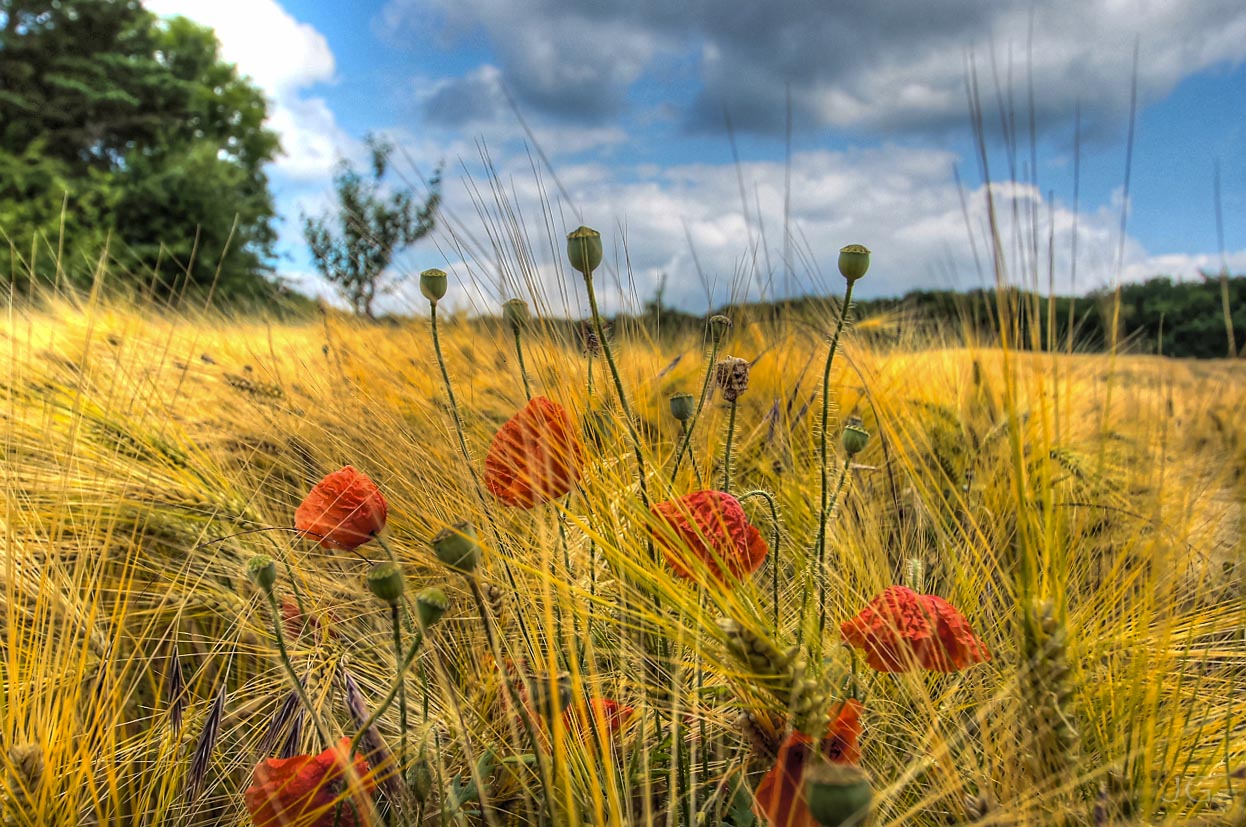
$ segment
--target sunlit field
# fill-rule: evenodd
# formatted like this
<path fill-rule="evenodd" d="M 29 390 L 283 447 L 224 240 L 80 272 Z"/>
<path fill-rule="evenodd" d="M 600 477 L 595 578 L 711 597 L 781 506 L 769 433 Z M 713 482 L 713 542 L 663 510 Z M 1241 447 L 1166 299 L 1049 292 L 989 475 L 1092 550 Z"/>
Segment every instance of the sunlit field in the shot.
<path fill-rule="evenodd" d="M 379 326 L 326 309 L 314 323 L 281 323 L 185 310 L 163 315 L 97 297 L 8 303 L 0 337 L 0 441 L 3 481 L 0 654 L 4 824 L 808 825 L 811 784 L 835 806 L 868 788 L 870 825 L 1245 823 L 1246 759 L 1246 363 L 1045 351 L 1006 334 L 975 340 L 882 318 L 849 319 L 827 364 L 842 305 L 817 316 L 707 323 L 703 333 L 673 338 L 622 323 L 601 341 L 544 319 L 548 296 L 523 294 L 529 305 L 483 319 L 437 309 L 440 365 L 426 304 L 406 321 Z M 319 530 L 296 530 L 296 511 L 322 479 L 347 465 L 376 485 L 363 534 L 329 542 L 359 501 L 321 497 Z M 851 620 L 874 606 L 873 644 L 850 645 Z M 887 592 L 921 607 L 901 621 L 875 599 Z M 567 293 L 583 297 L 585 276 L 563 263 Z M 842 295 L 845 283 L 829 262 L 826 291 Z M 450 272 L 446 304 L 469 276 Z M 1001 305 L 1003 323 L 1036 308 Z M 494 437 L 522 409 L 516 432 Z"/>

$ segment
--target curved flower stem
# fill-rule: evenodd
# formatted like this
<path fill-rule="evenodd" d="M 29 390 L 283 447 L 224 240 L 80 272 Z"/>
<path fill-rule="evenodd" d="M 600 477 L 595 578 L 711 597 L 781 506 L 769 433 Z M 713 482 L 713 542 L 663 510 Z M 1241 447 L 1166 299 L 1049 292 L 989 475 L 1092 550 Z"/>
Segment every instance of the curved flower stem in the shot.
<path fill-rule="evenodd" d="M 724 474 L 722 490 L 730 494 L 731 480 L 731 467 L 734 436 L 738 403 L 735 399 L 729 403 L 730 409 L 724 455 Z"/>
<path fill-rule="evenodd" d="M 543 806 L 551 824 L 553 822 L 552 781 L 541 743 L 537 736 L 536 729 L 526 706 L 518 695 L 505 672 L 501 650 L 488 607 L 476 576 L 468 572 L 464 577 L 478 607 L 490 652 L 494 658 L 509 701 L 516 711 L 530 741 L 538 765 L 542 788 Z"/>
<path fill-rule="evenodd" d="M 274 635 L 278 648 L 281 662 L 294 687 L 296 693 L 312 722 L 325 748 L 332 746 L 332 739 L 316 711 L 294 667 L 287 648 L 282 627 L 282 615 L 273 590 L 265 589 L 266 594 L 272 614 Z"/>
<path fill-rule="evenodd" d="M 825 546 L 823 545 L 818 559 L 819 599 L 818 646 L 819 653 L 821 651 L 822 637 L 825 627 L 827 584 L 827 575 L 825 561 Z M 845 458 L 837 486 L 829 504 L 828 514 L 834 510 L 845 485 L 850 464 L 850 458 Z"/>
<path fill-rule="evenodd" d="M 532 395 L 526 368 L 521 340 L 521 332 L 517 327 L 514 331 L 514 338 L 518 361 L 519 369 L 523 383 L 526 399 L 531 402 Z"/>
<path fill-rule="evenodd" d="M 707 367 L 697 405 L 692 417 L 686 425 L 682 441 L 677 453 L 671 475 L 672 482 L 679 471 L 684 453 L 689 450 L 691 437 L 693 430 L 701 412 L 709 391 L 710 384 L 714 373 L 716 360 L 720 345 L 719 340 L 713 340 Z"/>
<path fill-rule="evenodd" d="M 772 522 L 772 543 L 771 558 L 773 618 L 775 635 L 779 634 L 779 591 L 778 580 L 779 576 L 781 532 L 777 505 L 773 496 L 770 492 L 760 489 L 744 493 L 737 498 L 741 502 L 752 497 L 759 497 L 764 499 L 768 505 Z"/>
<path fill-rule="evenodd" d="M 436 302 L 430 302 L 430 309 L 431 331 L 435 354 L 442 376 L 461 453 L 471 475 L 479 490 L 479 482 L 466 443 L 462 423 L 452 385 L 441 347 L 437 317 L 437 306 Z"/>
<path fill-rule="evenodd" d="M 704 488 L 704 483 L 693 449 L 689 446 L 688 453 L 689 459 L 693 469 L 695 478 L 697 482 L 698 489 Z M 687 422 L 681 422 L 681 439 L 686 438 L 688 431 L 688 426 Z"/>
<path fill-rule="evenodd" d="M 404 682 L 405 673 L 420 651 L 425 638 L 424 632 L 421 628 L 396 666 L 397 678 L 385 697 L 371 712 L 365 722 L 351 740 L 351 754 L 357 751 L 358 746 L 367 730 L 372 727 L 400 695 Z"/>

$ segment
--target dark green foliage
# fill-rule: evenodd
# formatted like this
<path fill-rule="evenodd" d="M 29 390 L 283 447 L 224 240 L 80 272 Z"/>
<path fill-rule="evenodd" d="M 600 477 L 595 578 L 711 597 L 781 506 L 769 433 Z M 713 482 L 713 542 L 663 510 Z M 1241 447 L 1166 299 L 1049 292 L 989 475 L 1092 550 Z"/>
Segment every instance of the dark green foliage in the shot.
<path fill-rule="evenodd" d="M 110 273 L 161 298 L 214 285 L 222 297 L 270 295 L 277 287 L 265 277 L 273 254 L 272 201 L 263 167 L 279 150 L 276 134 L 263 127 L 267 104 L 261 92 L 220 59 L 212 31 L 179 17 L 160 22 L 135 0 L 0 0 L 0 238 L 11 243 L 13 260 L 1 278 L 21 283 L 34 277 L 87 285 L 108 242 Z M 56 249 L 63 248 L 59 273 L 54 264 Z"/>
<path fill-rule="evenodd" d="M 382 182 L 389 167 L 393 145 L 371 135 L 367 140 L 372 155 L 371 174 L 367 179 L 345 160 L 340 162 L 334 180 L 337 201 L 336 214 L 329 217 L 304 217 L 304 234 L 317 268 L 351 305 L 355 312 L 373 318 L 373 304 L 378 295 L 386 291 L 385 273 L 396 253 L 423 237 L 433 229 L 439 199 L 439 173 L 429 183 L 429 196 L 421 207 L 409 190 L 386 187 Z"/>

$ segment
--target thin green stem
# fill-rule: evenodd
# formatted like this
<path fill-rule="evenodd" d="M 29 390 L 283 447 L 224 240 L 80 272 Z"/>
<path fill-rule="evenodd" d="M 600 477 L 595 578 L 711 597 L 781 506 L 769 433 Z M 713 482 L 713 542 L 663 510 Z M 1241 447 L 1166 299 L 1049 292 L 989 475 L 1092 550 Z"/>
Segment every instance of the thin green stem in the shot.
<path fill-rule="evenodd" d="M 759 497 L 765 500 L 768 506 L 772 523 L 771 550 L 772 595 L 774 631 L 777 637 L 779 633 L 779 587 L 778 583 L 781 558 L 780 554 L 781 534 L 777 505 L 773 496 L 770 492 L 759 489 L 744 493 L 737 498 L 741 502 L 753 497 Z"/>
<path fill-rule="evenodd" d="M 460 417 L 452 383 L 448 371 L 441 346 L 437 318 L 437 306 L 436 302 L 430 302 L 430 309 L 431 331 L 435 354 L 447 393 L 448 401 L 460 449 L 468 469 L 479 490 L 479 482 L 466 444 L 462 422 Z"/>
<path fill-rule="evenodd" d="M 316 711 L 294 667 L 287 648 L 282 627 L 282 615 L 273 590 L 265 589 L 266 594 L 272 614 L 274 636 L 278 647 L 281 662 L 291 681 L 298 697 L 304 707 L 325 748 L 330 747 L 333 741 Z"/>
<path fill-rule="evenodd" d="M 404 682 L 403 678 L 406 672 L 419 653 L 425 638 L 424 632 L 420 629 L 406 651 L 396 669 L 397 678 L 382 701 L 373 709 L 368 718 L 351 740 L 350 753 L 354 754 L 364 735 L 389 708 L 399 696 Z"/>
<path fill-rule="evenodd" d="M 532 395 L 528 379 L 521 340 L 521 332 L 519 328 L 514 329 L 514 338 L 518 361 L 519 369 L 523 383 L 526 399 L 531 401 Z"/>
<path fill-rule="evenodd" d="M 724 474 L 722 491 L 729 493 L 731 486 L 731 468 L 734 436 L 738 404 L 737 400 L 733 400 L 729 403 L 730 409 L 724 455 Z"/>
<path fill-rule="evenodd" d="M 701 412 L 709 391 L 710 384 L 714 373 L 716 360 L 720 345 L 720 341 L 715 338 L 712 343 L 707 367 L 697 405 L 693 415 L 686 425 L 682 441 L 677 453 L 671 475 L 672 482 L 678 473 L 684 453 L 688 451 L 693 430 Z"/>
<path fill-rule="evenodd" d="M 830 380 L 833 361 L 837 351 L 839 340 L 851 307 L 851 299 L 855 282 L 848 280 L 838 322 L 831 340 L 825 364 L 822 386 L 822 402 L 819 441 L 819 449 L 821 501 L 816 549 L 816 557 L 819 570 L 824 567 L 826 548 L 826 529 L 830 514 L 829 501 L 829 455 L 828 442 L 830 419 Z"/>
<path fill-rule="evenodd" d="M 822 637 L 825 627 L 827 587 L 827 574 L 824 554 L 819 558 L 819 605 L 818 646 L 821 651 Z M 850 464 L 850 458 L 845 457 L 844 462 L 834 494 L 830 499 L 829 510 L 833 511 L 845 485 Z"/>
<path fill-rule="evenodd" d="M 704 489 L 704 483 L 701 472 L 693 450 L 690 446 L 688 452 L 689 459 L 693 469 L 695 478 L 697 483 L 698 489 Z M 688 427 L 687 422 L 681 422 L 681 439 L 685 438 L 688 433 Z"/>
<path fill-rule="evenodd" d="M 405 687 L 406 687 L 405 670 L 399 668 L 403 654 L 401 632 L 401 606 L 396 602 L 391 604 L 391 618 L 392 634 L 396 668 L 395 682 L 399 690 L 400 728 L 400 757 L 399 762 L 400 772 L 405 771 L 407 766 L 407 751 L 408 711 Z"/>

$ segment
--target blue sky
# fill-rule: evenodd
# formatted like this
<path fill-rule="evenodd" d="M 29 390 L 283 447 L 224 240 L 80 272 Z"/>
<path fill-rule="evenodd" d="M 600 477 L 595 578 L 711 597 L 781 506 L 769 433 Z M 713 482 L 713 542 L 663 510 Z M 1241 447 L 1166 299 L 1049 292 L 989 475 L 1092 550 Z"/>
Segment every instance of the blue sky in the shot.
<path fill-rule="evenodd" d="M 148 0 L 158 14 L 181 13 L 217 29 L 223 53 L 267 92 L 286 153 L 270 171 L 282 218 L 280 271 L 308 293 L 331 294 L 309 265 L 297 216 L 328 208 L 336 158 L 361 159 L 365 132 L 385 132 L 422 173 L 444 162 L 446 209 L 439 231 L 399 258 L 395 276 L 442 266 L 464 286 L 460 303 L 482 310 L 512 295 L 544 294 L 558 311 L 579 312 L 542 221 L 542 189 L 558 235 L 582 222 L 602 230 L 615 261 L 632 265 L 609 293 L 610 305 L 647 299 L 664 273 L 667 299 L 695 312 L 737 298 L 840 290 L 834 253 L 846 243 L 865 243 L 874 250 L 874 266 L 859 293 L 894 296 L 914 287 L 973 287 L 984 283 L 973 254 L 984 256 L 986 194 L 966 103 L 966 79 L 972 66 L 982 93 L 991 167 L 1014 279 L 1035 272 L 1028 251 L 1037 226 L 1045 288 L 1048 237 L 1052 238 L 1057 291 L 1082 291 L 1163 272 L 1187 280 L 1222 266 L 1214 219 L 1213 167 L 1220 166 L 1227 264 L 1236 272 L 1246 271 L 1246 6 L 1238 0 L 1121 3 L 1114 0 L 902 0 L 831 4 L 821 0 L 704 0 L 696 2 L 590 0 L 376 0 L 347 4 L 322 0 Z M 486 145 L 532 241 L 535 277 L 525 283 L 511 257 L 463 252 L 486 235 L 473 187 L 495 211 L 479 157 Z M 1124 239 L 1120 234 L 1134 44 L 1137 48 L 1138 116 Z M 386 301 L 393 310 L 419 306 L 411 284 L 400 285 Z M 550 163 L 534 170 L 518 108 Z M 1077 112 L 1081 112 L 1080 189 L 1075 213 L 1073 177 Z M 790 95 L 792 127 L 789 191 L 785 130 Z M 1075 272 L 1070 259 L 1075 225 L 1078 253 Z M 1001 128 L 1000 99 L 1013 121 Z M 1035 111 L 1032 167 L 1030 106 Z"/>

